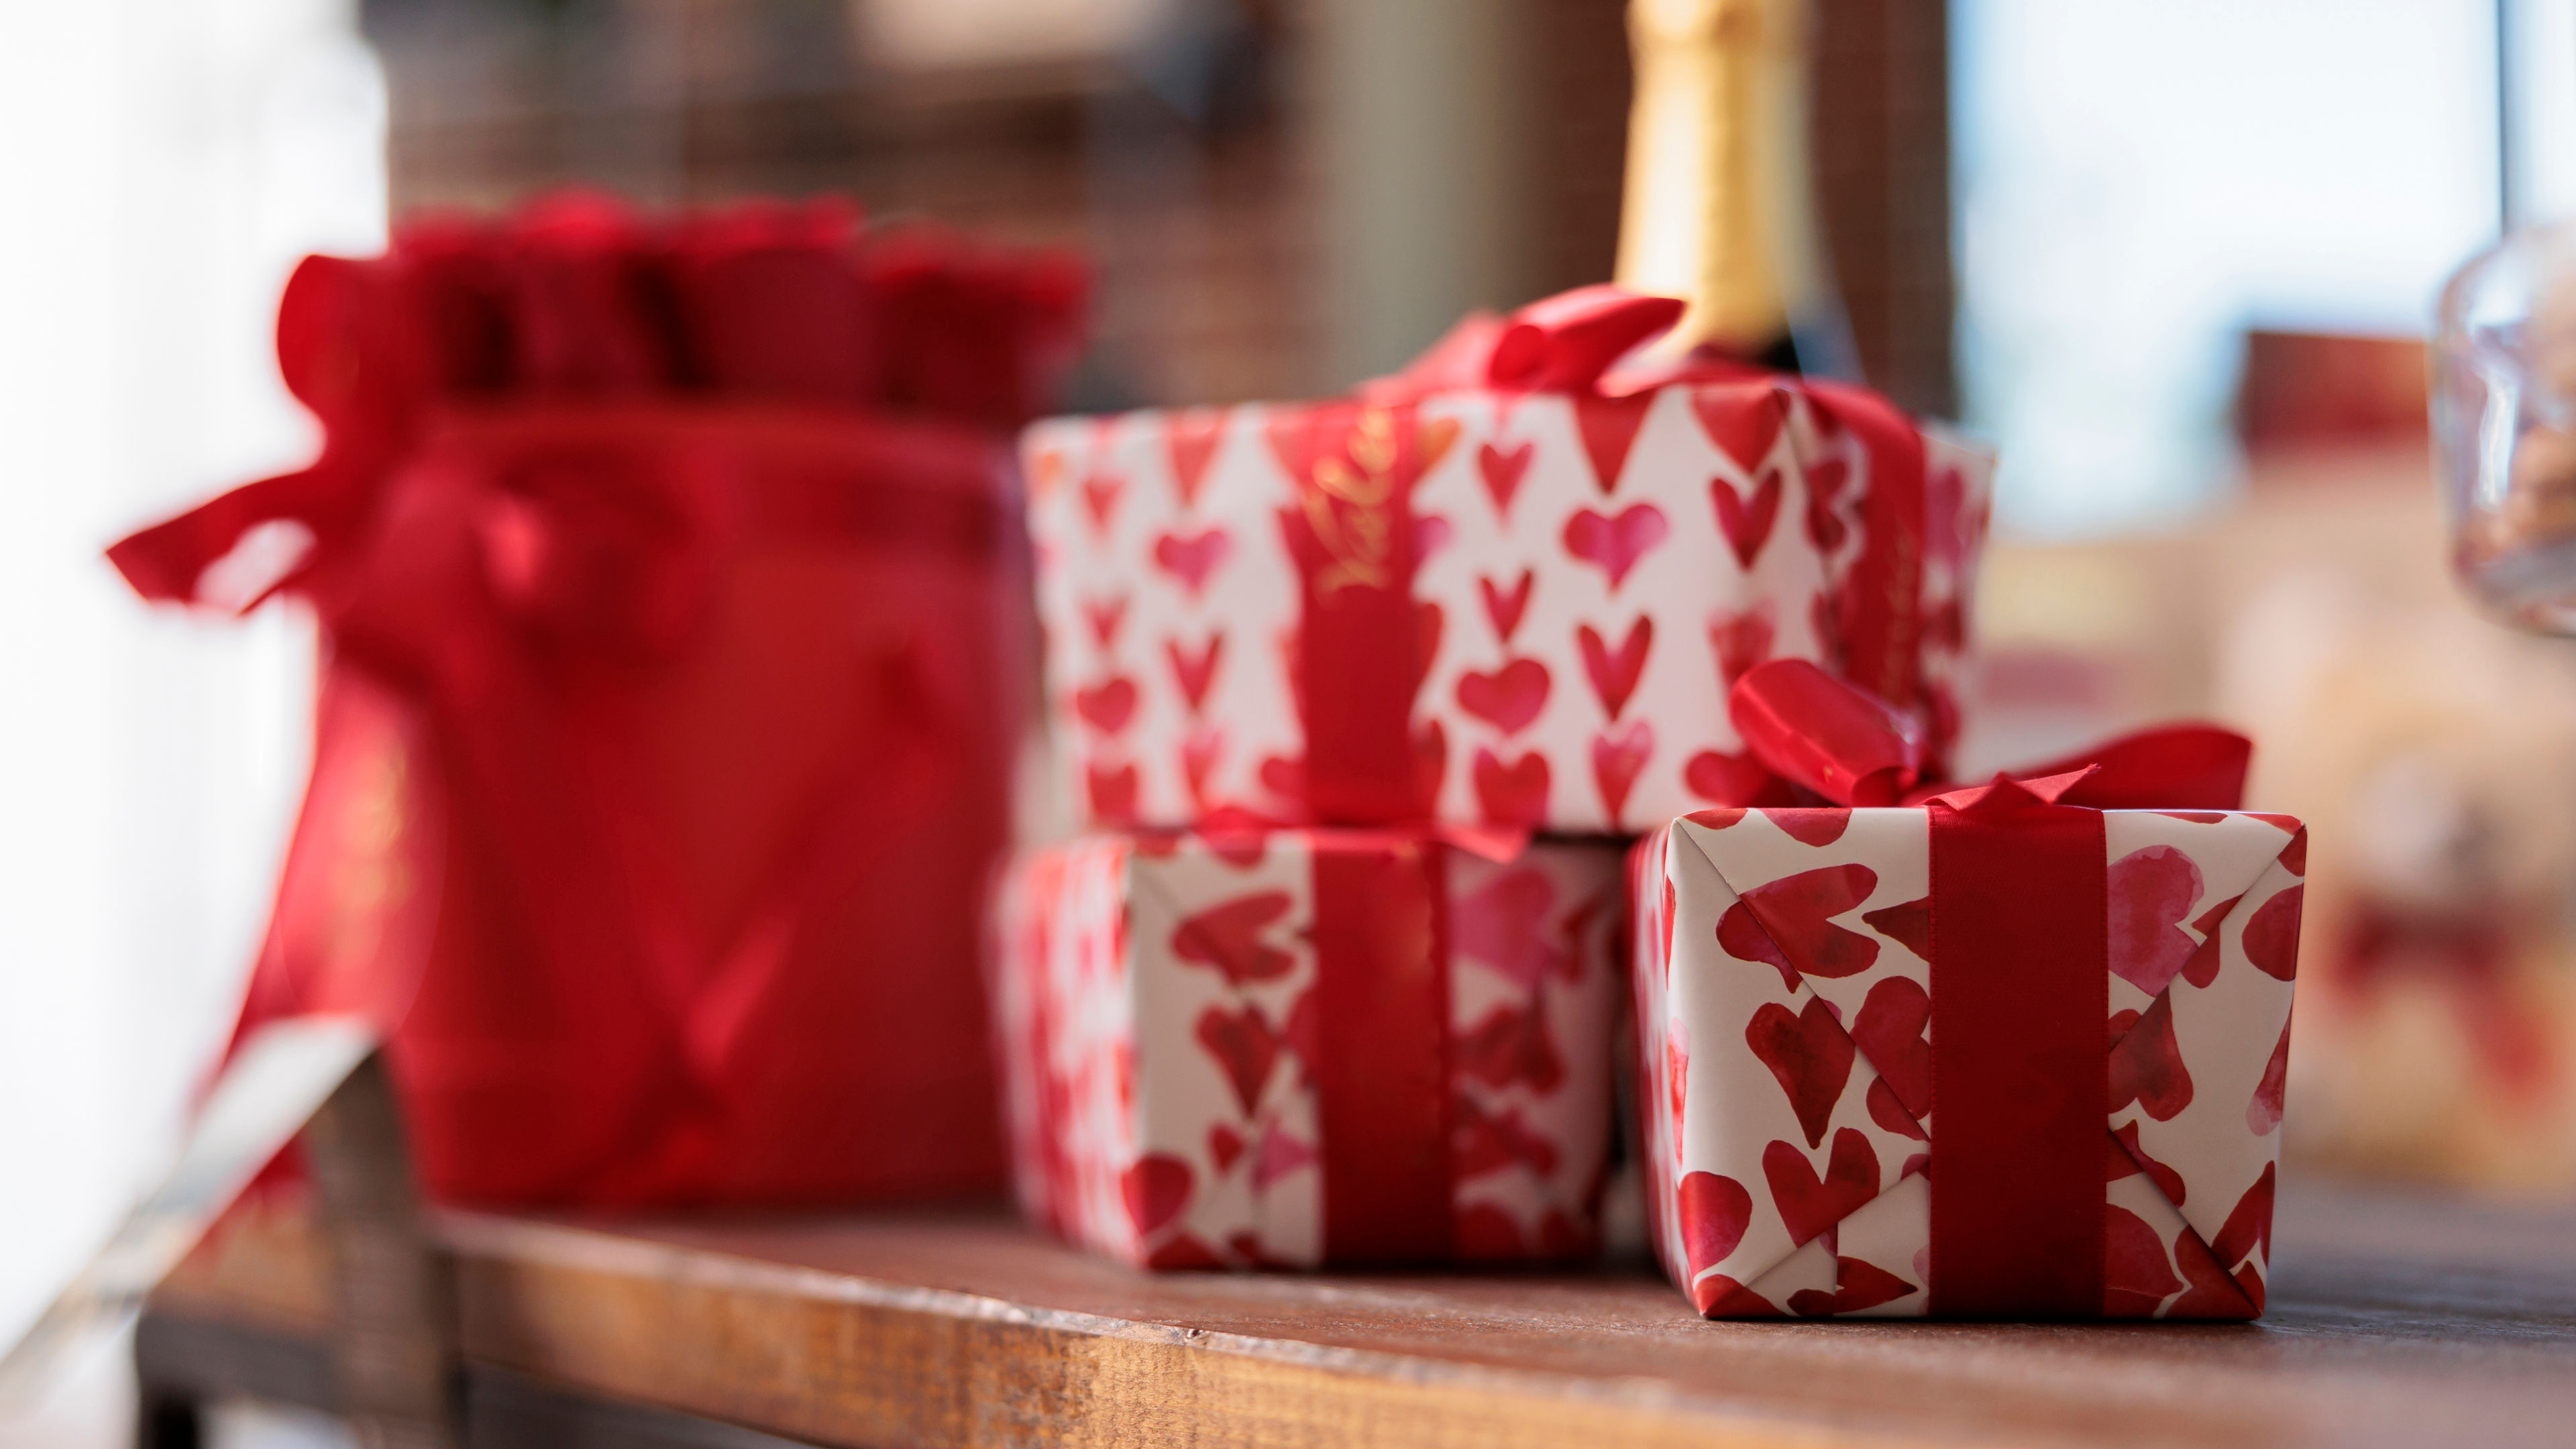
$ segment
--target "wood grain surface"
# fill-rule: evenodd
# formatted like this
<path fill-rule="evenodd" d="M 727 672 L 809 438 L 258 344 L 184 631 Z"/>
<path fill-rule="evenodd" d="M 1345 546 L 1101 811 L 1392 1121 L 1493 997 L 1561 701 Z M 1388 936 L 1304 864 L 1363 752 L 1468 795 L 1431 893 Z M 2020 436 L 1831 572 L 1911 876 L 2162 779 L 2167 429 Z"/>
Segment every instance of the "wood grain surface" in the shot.
<path fill-rule="evenodd" d="M 995 1215 L 589 1224 L 447 1214 L 439 1230 L 457 1257 L 461 1335 L 468 1358 L 553 1383 L 831 1445 L 1506 1445 L 2567 1443 L 2576 1433 L 2576 1217 L 2310 1187 L 2284 1194 L 2273 1311 L 2258 1325 L 1705 1324 L 1661 1280 L 1638 1273 L 1510 1277 L 1141 1275 L 1055 1246 Z"/>

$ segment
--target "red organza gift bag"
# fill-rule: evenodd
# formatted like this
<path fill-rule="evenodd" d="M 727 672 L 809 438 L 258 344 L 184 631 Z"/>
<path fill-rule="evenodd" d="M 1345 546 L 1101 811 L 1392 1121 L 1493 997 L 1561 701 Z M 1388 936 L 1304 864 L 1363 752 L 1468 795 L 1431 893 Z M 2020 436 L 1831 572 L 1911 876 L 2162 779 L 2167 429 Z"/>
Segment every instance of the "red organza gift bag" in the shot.
<path fill-rule="evenodd" d="M 307 260 L 280 307 L 280 354 L 290 387 L 327 425 L 323 458 L 305 472 L 255 483 L 117 545 L 111 557 L 147 597 L 216 602 L 263 560 L 294 559 L 277 585 L 316 608 L 325 641 L 315 767 L 241 1025 L 312 1010 L 363 1010 L 382 1024 L 425 1185 L 445 1200 L 493 1204 L 817 1203 L 982 1190 L 1002 1174 L 975 945 L 983 889 L 1008 832 L 1008 782 L 1033 666 L 1008 431 L 1039 408 L 1074 339 L 1083 282 L 1065 261 L 973 251 L 944 234 L 870 238 L 847 208 L 763 206 L 651 229 L 593 198 L 555 198 L 502 225 L 416 224 L 378 261 Z"/>

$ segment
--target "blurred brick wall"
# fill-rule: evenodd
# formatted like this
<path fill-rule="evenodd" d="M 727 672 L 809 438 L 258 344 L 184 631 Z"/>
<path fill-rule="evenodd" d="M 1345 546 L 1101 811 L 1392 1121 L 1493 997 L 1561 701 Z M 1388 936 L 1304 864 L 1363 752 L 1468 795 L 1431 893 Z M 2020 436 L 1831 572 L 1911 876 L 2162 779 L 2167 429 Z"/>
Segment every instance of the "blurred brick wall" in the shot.
<path fill-rule="evenodd" d="M 1073 400 L 1085 408 L 1306 396 L 1352 381 L 1328 375 L 1330 313 L 1305 50 L 1319 9 L 1308 0 L 1184 0 L 1219 26 L 1137 58 L 922 75 L 872 70 L 852 40 L 847 0 L 364 0 L 362 24 L 388 68 L 393 204 L 500 208 L 545 188 L 576 182 L 609 187 L 652 205 L 696 204 L 761 193 L 849 192 L 880 217 L 922 215 L 1004 240 L 1080 246 L 1099 267 L 1094 350 Z M 1817 184 L 1834 267 L 1867 375 L 1918 409 L 1952 408 L 1944 10 L 1938 0 L 1818 0 Z M 1535 123 L 1520 127 L 1523 216 L 1529 242 L 1524 290 L 1530 297 L 1608 277 L 1614 260 L 1629 87 L 1623 0 L 1489 0 L 1494 24 L 1520 27 L 1518 88 Z"/>

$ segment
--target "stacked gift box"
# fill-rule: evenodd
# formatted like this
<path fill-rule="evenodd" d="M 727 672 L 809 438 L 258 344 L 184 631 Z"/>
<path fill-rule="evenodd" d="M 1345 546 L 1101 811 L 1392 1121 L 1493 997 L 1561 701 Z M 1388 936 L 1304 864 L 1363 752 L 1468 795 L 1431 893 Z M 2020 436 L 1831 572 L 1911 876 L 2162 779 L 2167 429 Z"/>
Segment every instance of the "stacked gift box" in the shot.
<path fill-rule="evenodd" d="M 1601 1252 L 1621 1034 L 1633 1033 L 1637 1158 L 1654 1250 L 1708 1315 L 2248 1317 L 2262 1310 L 2305 840 L 2297 821 L 2239 812 L 2245 741 L 2204 727 L 2155 731 L 1973 787 L 1950 778 L 1990 460 L 1860 389 L 1709 357 L 1631 366 L 1683 304 L 1600 286 L 1465 323 L 1408 370 L 1333 401 L 1053 420 L 1022 434 L 1024 497 L 1000 446 L 1066 359 L 1080 279 L 1058 262 L 864 230 L 846 209 L 761 207 L 658 225 L 576 198 L 500 223 L 415 225 L 377 262 L 308 262 L 280 309 L 286 376 L 327 425 L 323 457 L 119 544 L 116 561 L 147 595 L 205 601 L 291 591 L 315 605 L 328 639 L 314 773 L 243 1022 L 350 1011 L 384 1035 L 426 1183 L 441 1198 L 499 1204 L 847 1203 L 980 1189 L 1009 1162 L 1029 1214 L 1066 1238 L 1155 1269 L 1580 1261 Z M 987 910 L 987 875 L 1004 842 L 1033 582 L 1059 805 L 1091 833 L 1017 857 Z M 230 575 L 273 554 L 285 571 L 245 592 Z M 990 924 L 989 982 L 965 967 Z"/>
<path fill-rule="evenodd" d="M 1617 1038 L 1633 1027 L 1640 1164 L 1653 1246 L 1677 1284 L 1709 1316 L 2250 1317 L 2262 1308 L 2304 836 L 2295 821 L 2237 812 L 2247 746 L 2223 730 L 2169 727 L 1969 789 L 1947 779 L 1966 675 L 1964 618 L 1985 516 L 1989 459 L 1858 389 L 1700 359 L 1642 372 L 1618 364 L 1677 318 L 1680 303 L 1595 287 L 1464 325 L 1404 373 L 1332 402 L 1050 420 L 1024 435 L 1059 803 L 1096 833 L 1021 857 L 1002 892 L 995 991 L 1020 1196 L 1032 1217 L 1072 1240 L 1153 1268 L 1578 1260 L 1599 1252 Z"/>
<path fill-rule="evenodd" d="M 1722 708 L 1727 682 L 1767 657 L 1806 658 L 1889 685 L 1944 740 L 1953 725 L 1959 613 L 1982 511 L 1983 459 L 1920 433 L 1874 397 L 1735 367 L 1604 381 L 1609 366 L 1676 320 L 1679 303 L 1597 287 L 1462 327 L 1408 372 L 1333 402 L 1048 421 L 1023 438 L 1061 804 L 1101 834 L 1024 859 L 1005 890 L 997 993 L 1023 1202 L 1057 1231 L 1136 1262 L 1178 1266 L 1565 1259 L 1595 1252 L 1610 1150 L 1611 1051 L 1622 990 L 1622 832 L 1724 798 L 1753 770 Z"/>

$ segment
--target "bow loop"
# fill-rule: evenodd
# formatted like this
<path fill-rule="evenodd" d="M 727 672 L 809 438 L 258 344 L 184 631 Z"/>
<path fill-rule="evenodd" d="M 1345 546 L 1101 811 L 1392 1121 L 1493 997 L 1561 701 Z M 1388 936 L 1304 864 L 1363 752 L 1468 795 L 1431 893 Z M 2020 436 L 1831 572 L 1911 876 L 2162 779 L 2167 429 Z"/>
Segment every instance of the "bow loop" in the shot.
<path fill-rule="evenodd" d="M 1398 373 L 1360 385 L 1360 400 L 1381 407 L 1411 402 L 1436 393 L 1472 389 L 1590 393 L 1596 391 L 1610 367 L 1641 344 L 1671 329 L 1686 308 L 1680 299 L 1642 294 L 1606 284 L 1578 288 L 1531 303 L 1502 318 L 1487 312 L 1472 313 Z"/>
<path fill-rule="evenodd" d="M 1926 752 L 1916 723 L 1874 695 L 1801 659 L 1769 661 L 1746 672 L 1729 691 L 1729 719 L 1760 769 L 1739 772 L 1723 805 L 1771 804 L 1784 783 L 1840 806 L 1937 805 L 1956 810 L 1997 809 L 2016 801 L 2101 809 L 2234 810 L 2240 808 L 2253 743 L 2241 734 L 2211 725 L 2188 723 L 2157 727 L 2122 736 L 2060 760 L 2001 773 L 1988 785 L 1964 787 L 1953 781 L 1922 780 Z"/>
<path fill-rule="evenodd" d="M 1881 700 L 1830 675 L 1810 661 L 1779 658 L 1747 670 L 1730 690 L 1728 715 L 1743 743 L 1772 774 L 1843 806 L 1895 805 L 1922 775 L 1925 750 L 1920 727 Z"/>

